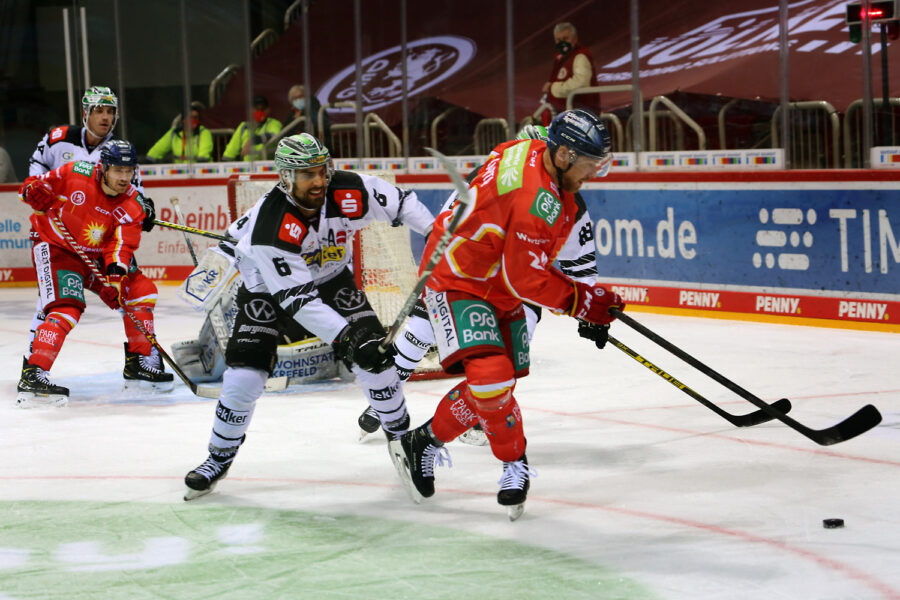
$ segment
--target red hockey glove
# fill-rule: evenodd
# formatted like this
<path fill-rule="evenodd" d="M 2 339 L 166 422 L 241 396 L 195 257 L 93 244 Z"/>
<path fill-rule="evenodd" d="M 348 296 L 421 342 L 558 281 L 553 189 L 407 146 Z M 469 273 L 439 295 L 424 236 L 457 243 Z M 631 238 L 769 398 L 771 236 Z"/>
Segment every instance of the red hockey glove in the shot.
<path fill-rule="evenodd" d="M 44 211 L 51 207 L 57 200 L 57 196 L 53 189 L 44 181 L 40 179 L 36 179 L 31 182 L 22 188 L 21 193 L 23 200 L 28 204 L 36 211 Z"/>
<path fill-rule="evenodd" d="M 125 270 L 116 264 L 110 264 L 107 268 L 107 279 L 111 285 L 103 286 L 100 291 L 99 295 L 102 301 L 113 310 L 120 308 L 120 304 L 119 299 L 120 295 L 119 291 L 127 276 Z"/>
<path fill-rule="evenodd" d="M 612 307 L 623 309 L 625 304 L 619 295 L 606 289 L 599 285 L 589 285 L 579 282 L 574 282 L 575 292 L 575 299 L 569 313 L 573 317 L 601 325 L 611 323 L 615 318 L 607 311 Z"/>

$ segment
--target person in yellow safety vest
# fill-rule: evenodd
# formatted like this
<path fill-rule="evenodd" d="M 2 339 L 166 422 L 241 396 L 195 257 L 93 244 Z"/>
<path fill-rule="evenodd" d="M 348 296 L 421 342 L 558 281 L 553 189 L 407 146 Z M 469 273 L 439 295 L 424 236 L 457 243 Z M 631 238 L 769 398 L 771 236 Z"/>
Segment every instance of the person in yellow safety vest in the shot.
<path fill-rule="evenodd" d="M 282 124 L 279 120 L 269 117 L 269 104 L 265 96 L 255 96 L 253 100 L 253 117 L 256 124 L 252 138 L 249 134 L 247 123 L 243 122 L 239 125 L 228 144 L 222 156 L 222 161 L 237 160 L 239 155 L 244 161 L 257 160 L 265 160 L 264 144 L 281 131 Z"/>
<path fill-rule="evenodd" d="M 147 162 L 161 162 L 171 155 L 171 161 L 177 163 L 192 162 L 208 162 L 212 161 L 213 142 L 210 130 L 200 124 L 200 111 L 205 107 L 200 101 L 191 102 L 190 117 L 186 124 L 183 122 L 171 129 L 158 140 L 146 154 Z M 191 147 L 186 149 L 184 128 L 185 124 L 191 133 Z"/>

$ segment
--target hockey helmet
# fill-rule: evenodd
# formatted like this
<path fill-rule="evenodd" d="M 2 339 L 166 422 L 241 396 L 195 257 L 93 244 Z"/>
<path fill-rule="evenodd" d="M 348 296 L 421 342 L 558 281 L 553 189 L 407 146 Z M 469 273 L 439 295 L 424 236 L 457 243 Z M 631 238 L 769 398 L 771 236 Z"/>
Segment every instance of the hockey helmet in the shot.
<path fill-rule="evenodd" d="M 115 114 L 112 127 L 113 129 L 117 122 L 119 114 L 118 107 L 118 99 L 114 92 L 109 87 L 103 86 L 93 86 L 86 90 L 82 98 L 83 116 L 83 124 L 87 127 L 87 119 L 93 109 L 99 106 L 111 106 L 115 110 Z"/>
<path fill-rule="evenodd" d="M 548 137 L 548 131 L 546 127 L 539 125 L 529 124 L 522 128 L 522 130 L 517 134 L 516 139 L 521 140 L 531 139 L 534 140 L 547 141 Z"/>
<path fill-rule="evenodd" d="M 137 168 L 138 164 L 137 152 L 132 144 L 129 141 L 112 139 L 107 142 L 101 149 L 100 158 L 100 164 L 104 170 L 113 165 Z"/>
<path fill-rule="evenodd" d="M 274 157 L 275 168 L 279 174 L 280 181 L 279 186 L 286 193 L 290 195 L 293 186 L 294 178 L 293 171 L 325 166 L 326 170 L 326 186 L 330 183 L 334 170 L 333 161 L 326 146 L 315 137 L 307 133 L 303 133 L 284 138 L 278 142 Z"/>
<path fill-rule="evenodd" d="M 548 147 L 554 155 L 560 146 L 569 149 L 569 161 L 570 165 L 580 156 L 584 156 L 590 159 L 598 161 L 598 175 L 603 177 L 607 174 L 611 160 L 611 138 L 607 129 L 601 120 L 592 112 L 582 109 L 575 109 L 562 112 L 555 117 L 549 126 L 547 139 Z"/>

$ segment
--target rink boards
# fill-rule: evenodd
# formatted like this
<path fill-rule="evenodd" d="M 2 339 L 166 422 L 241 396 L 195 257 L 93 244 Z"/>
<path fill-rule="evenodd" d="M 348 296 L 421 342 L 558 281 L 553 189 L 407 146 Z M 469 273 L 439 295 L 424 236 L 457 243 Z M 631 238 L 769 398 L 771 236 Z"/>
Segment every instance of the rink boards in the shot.
<path fill-rule="evenodd" d="M 582 193 L 593 220 L 593 230 L 578 235 L 594 237 L 601 281 L 610 283 L 632 306 L 704 314 L 816 323 L 900 331 L 900 171 L 785 171 L 617 173 L 586 185 Z M 145 179 L 146 191 L 155 200 L 159 220 L 174 221 L 169 198 L 177 197 L 189 226 L 221 232 L 230 222 L 225 178 L 177 178 Z M 30 285 L 36 280 L 30 264 L 28 208 L 16 199 L 15 186 L 1 185 L 0 194 L 7 210 L 0 217 L 0 285 Z M 158 281 L 180 282 L 193 268 L 183 234 L 158 227 L 145 236 L 137 256 L 144 272 Z M 451 186 L 442 174 L 397 175 L 398 184 L 414 188 L 423 202 L 434 212 L 443 202 Z M 195 236 L 190 239 L 201 250 L 214 241 Z M 413 238 L 414 253 L 421 252 L 422 240 Z"/>

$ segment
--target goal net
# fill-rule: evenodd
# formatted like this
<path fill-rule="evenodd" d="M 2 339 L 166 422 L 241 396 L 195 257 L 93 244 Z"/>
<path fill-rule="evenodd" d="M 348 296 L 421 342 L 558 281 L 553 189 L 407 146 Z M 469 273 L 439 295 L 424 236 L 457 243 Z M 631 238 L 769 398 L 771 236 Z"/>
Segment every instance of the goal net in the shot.
<path fill-rule="evenodd" d="M 352 263 L 357 285 L 363 290 L 382 324 L 387 328 L 391 326 L 418 278 L 418 266 L 413 256 L 410 241 L 410 231 L 406 226 L 393 227 L 388 223 L 376 221 L 357 233 L 354 240 Z M 277 182 L 277 175 L 232 175 L 228 182 L 228 202 L 231 221 L 235 220 L 254 205 L 262 195 L 269 191 Z M 430 379 L 444 376 L 436 351 L 432 347 L 410 379 Z M 395 184 L 394 174 L 382 172 L 369 173 Z"/>

